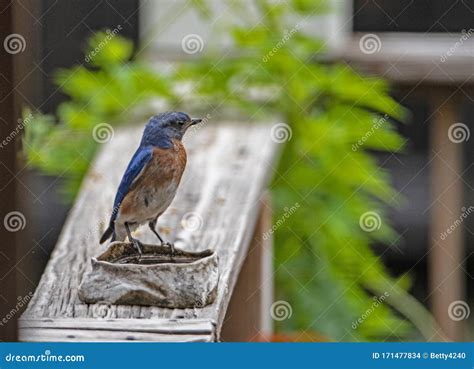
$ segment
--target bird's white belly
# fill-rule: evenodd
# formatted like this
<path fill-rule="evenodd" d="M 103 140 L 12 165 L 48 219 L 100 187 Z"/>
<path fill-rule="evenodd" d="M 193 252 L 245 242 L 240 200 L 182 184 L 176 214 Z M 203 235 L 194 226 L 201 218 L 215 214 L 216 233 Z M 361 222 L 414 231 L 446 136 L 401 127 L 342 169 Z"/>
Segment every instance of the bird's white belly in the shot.
<path fill-rule="evenodd" d="M 129 211 L 124 214 L 120 208 L 117 219 L 117 222 L 122 223 L 128 222 L 141 224 L 153 220 L 167 209 L 173 200 L 177 190 L 178 184 L 174 180 L 169 182 L 158 187 L 146 187 L 139 191 L 135 191 L 131 195 L 133 199 L 129 199 L 134 203 L 133 211 Z"/>

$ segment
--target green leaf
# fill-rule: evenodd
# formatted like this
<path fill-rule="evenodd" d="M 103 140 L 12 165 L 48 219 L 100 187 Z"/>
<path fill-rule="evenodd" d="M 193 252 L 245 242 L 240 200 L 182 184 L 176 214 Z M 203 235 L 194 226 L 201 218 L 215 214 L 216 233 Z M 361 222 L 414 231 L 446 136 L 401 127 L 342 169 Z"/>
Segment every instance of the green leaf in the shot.
<path fill-rule="evenodd" d="M 133 50 L 133 43 L 125 38 L 118 36 L 119 32 L 122 30 L 122 26 L 118 24 L 117 28 L 96 33 L 90 39 L 85 54 L 85 60 L 92 65 L 103 68 L 107 68 L 113 65 L 123 63 L 127 61 L 131 58 Z"/>

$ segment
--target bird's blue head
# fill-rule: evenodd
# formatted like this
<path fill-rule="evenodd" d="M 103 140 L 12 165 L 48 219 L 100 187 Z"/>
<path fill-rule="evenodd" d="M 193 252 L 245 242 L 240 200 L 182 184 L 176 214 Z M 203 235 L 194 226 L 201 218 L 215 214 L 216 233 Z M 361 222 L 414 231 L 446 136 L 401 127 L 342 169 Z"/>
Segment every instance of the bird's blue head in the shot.
<path fill-rule="evenodd" d="M 151 145 L 163 148 L 168 148 L 172 146 L 172 139 L 176 139 L 181 140 L 185 132 L 191 126 L 200 123 L 203 119 L 191 118 L 188 114 L 181 112 L 166 112 L 155 116 L 151 117 L 145 128 L 142 139 L 141 145 Z"/>

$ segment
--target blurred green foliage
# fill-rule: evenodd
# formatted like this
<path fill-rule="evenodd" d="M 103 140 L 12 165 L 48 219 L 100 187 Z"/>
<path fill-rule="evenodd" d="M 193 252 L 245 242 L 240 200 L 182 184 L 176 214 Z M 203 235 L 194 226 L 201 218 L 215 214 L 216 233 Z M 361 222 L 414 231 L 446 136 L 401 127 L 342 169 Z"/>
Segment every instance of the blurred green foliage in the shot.
<path fill-rule="evenodd" d="M 288 301 L 293 309 L 292 318 L 279 323 L 280 329 L 292 331 L 315 331 L 335 340 L 364 340 L 399 339 L 413 333 L 409 320 L 429 339 L 433 337 L 432 318 L 425 308 L 406 292 L 410 285 L 407 275 L 395 280 L 389 275 L 379 257 L 375 255 L 370 246 L 373 241 L 389 244 L 397 241 L 397 236 L 385 217 L 386 205 L 397 203 L 397 195 L 390 185 L 388 174 L 378 166 L 369 150 L 378 150 L 392 152 L 402 149 L 404 140 L 393 128 L 390 117 L 403 120 L 405 112 L 389 95 L 386 83 L 379 79 L 360 76 L 346 65 L 317 62 L 317 55 L 324 52 L 324 42 L 304 32 L 304 23 L 328 9 L 326 1 L 294 0 L 282 2 L 257 0 L 250 2 L 228 2 L 238 22 L 226 24 L 237 51 L 222 56 L 222 50 L 209 51 L 204 58 L 181 67 L 179 75 L 194 82 L 194 92 L 207 102 L 211 111 L 223 105 L 237 106 L 245 111 L 249 121 L 274 119 L 274 123 L 287 122 L 291 131 L 291 138 L 285 144 L 272 187 L 276 223 L 283 218 L 275 233 L 275 261 L 277 299 Z M 380 227 L 371 232 L 364 231 L 359 223 L 367 212 L 374 212 L 381 218 Z M 296 211 L 288 215 L 288 209 L 299 204 Z M 290 130 L 280 133 L 289 137 Z"/>
<path fill-rule="evenodd" d="M 35 112 L 26 130 L 24 140 L 24 151 L 27 156 L 29 165 L 47 174 L 61 176 L 64 181 L 61 189 L 66 199 L 72 200 L 78 189 L 82 179 L 94 156 L 98 143 L 93 138 L 93 130 L 98 124 L 105 123 L 112 125 L 127 121 L 137 112 L 133 109 L 150 99 L 160 96 L 170 101 L 174 100 L 170 79 L 154 70 L 147 64 L 137 61 L 129 62 L 133 52 L 133 43 L 109 31 L 97 33 L 91 37 L 85 51 L 87 64 L 56 72 L 55 81 L 59 89 L 70 98 L 58 106 L 55 117 Z M 28 116 L 30 112 L 26 110 L 23 115 Z"/>
<path fill-rule="evenodd" d="M 70 98 L 59 106 L 56 118 L 37 114 L 28 127 L 25 138 L 25 149 L 30 165 L 50 174 L 67 178 L 65 190 L 71 195 L 75 193 L 97 147 L 91 136 L 94 126 L 102 122 L 118 124 L 151 97 L 163 97 L 172 108 L 184 104 L 183 100 L 172 93 L 182 82 L 191 82 L 194 98 L 205 111 L 216 112 L 231 106 L 240 108 L 250 121 L 274 119 L 275 123 L 286 122 L 291 130 L 291 139 L 285 142 L 272 187 L 276 221 L 284 217 L 285 221 L 275 232 L 275 264 L 277 297 L 290 303 L 293 309 L 292 318 L 279 323 L 279 329 L 315 331 L 334 340 L 366 340 L 397 339 L 411 333 L 414 324 L 428 340 L 433 335 L 431 315 L 407 292 L 409 281 L 406 277 L 395 279 L 388 274 L 383 264 L 370 248 L 372 242 L 393 243 L 397 237 L 384 216 L 386 205 L 396 203 L 397 195 L 391 187 L 387 173 L 380 169 L 368 150 L 397 151 L 403 147 L 403 139 L 394 131 L 389 117 L 402 120 L 404 111 L 388 94 L 386 84 L 378 79 L 362 77 L 345 65 L 317 62 L 317 55 L 324 51 L 324 43 L 302 31 L 304 21 L 326 9 L 324 1 L 294 0 L 283 2 L 256 0 L 252 2 L 230 2 L 240 25 L 226 24 L 238 52 L 224 58 L 221 50 L 210 51 L 204 56 L 182 64 L 176 72 L 162 75 L 140 61 L 129 62 L 133 49 L 128 41 L 116 36 L 104 43 L 107 33 L 99 33 L 91 39 L 87 55 L 103 44 L 88 68 L 81 66 L 59 72 L 55 81 Z M 371 232 L 362 231 L 359 221 L 366 212 L 376 212 L 381 218 L 380 227 Z M 198 8 L 202 16 L 213 16 L 203 0 L 199 0 Z M 299 208 L 289 216 L 284 213 L 297 203 Z M 251 4 L 258 13 L 256 17 L 248 16 Z M 374 300 L 387 295 L 374 309 Z M 363 145 L 355 146 L 364 137 Z M 354 325 L 364 315 L 362 323 Z"/>

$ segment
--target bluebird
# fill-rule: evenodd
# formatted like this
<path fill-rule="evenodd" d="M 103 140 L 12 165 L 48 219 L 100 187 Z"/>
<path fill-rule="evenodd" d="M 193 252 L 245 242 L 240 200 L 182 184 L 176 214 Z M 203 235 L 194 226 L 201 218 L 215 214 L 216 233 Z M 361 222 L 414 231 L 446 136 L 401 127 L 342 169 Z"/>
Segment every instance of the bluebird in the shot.
<path fill-rule="evenodd" d="M 145 127 L 140 144 L 129 163 L 123 176 L 117 191 L 108 227 L 100 239 L 101 244 L 111 237 L 112 241 L 124 241 L 127 236 L 138 252 L 142 253 L 142 243 L 130 234 L 140 225 L 147 223 L 150 229 L 156 236 L 162 245 L 169 246 L 171 253 L 175 252 L 172 244 L 164 242 L 156 229 L 158 219 L 168 207 L 174 198 L 186 165 L 187 158 L 185 149 L 181 141 L 187 129 L 191 126 L 200 123 L 203 119 L 192 119 L 185 112 L 167 112 L 152 117 Z"/>

